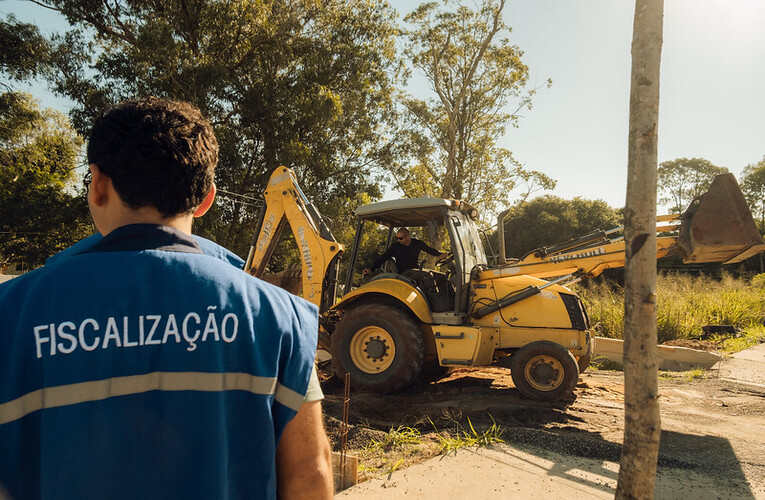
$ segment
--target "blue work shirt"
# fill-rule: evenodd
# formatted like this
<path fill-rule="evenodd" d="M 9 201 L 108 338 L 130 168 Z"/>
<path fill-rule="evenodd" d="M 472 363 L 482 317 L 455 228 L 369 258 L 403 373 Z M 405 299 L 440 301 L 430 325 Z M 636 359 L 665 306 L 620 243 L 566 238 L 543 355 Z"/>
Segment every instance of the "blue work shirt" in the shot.
<path fill-rule="evenodd" d="M 86 250 L 54 261 L 42 268 L 0 285 L 0 482 L 16 499 L 133 498 L 276 498 L 275 452 L 282 432 L 302 404 L 313 366 L 318 328 L 317 307 L 232 267 L 229 263 L 203 254 L 195 239 L 165 226 L 133 225 L 117 229 Z"/>
<path fill-rule="evenodd" d="M 215 257 L 225 261 L 238 268 L 243 268 L 245 261 L 236 254 L 212 241 L 197 235 L 191 235 L 205 255 Z M 100 233 L 96 233 L 77 242 L 73 245 L 55 254 L 47 259 L 45 265 L 51 264 L 61 258 L 79 254 L 89 249 L 99 242 L 103 237 Z"/>

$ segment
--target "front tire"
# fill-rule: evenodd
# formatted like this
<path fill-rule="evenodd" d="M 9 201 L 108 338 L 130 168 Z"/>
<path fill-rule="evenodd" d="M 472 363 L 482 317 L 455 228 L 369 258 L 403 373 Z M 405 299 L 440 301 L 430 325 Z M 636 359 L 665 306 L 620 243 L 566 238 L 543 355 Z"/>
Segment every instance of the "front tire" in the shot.
<path fill-rule="evenodd" d="M 569 350 L 559 344 L 548 341 L 538 341 L 526 345 L 515 354 L 511 373 L 515 386 L 524 397 L 539 401 L 556 401 L 572 394 L 576 386 L 579 375 L 579 368 L 576 360 Z"/>
<path fill-rule="evenodd" d="M 366 304 L 347 310 L 339 322 L 332 336 L 332 361 L 336 374 L 342 378 L 346 373 L 350 373 L 351 385 L 358 389 L 387 394 L 398 390 L 410 384 L 418 375 L 422 367 L 424 356 L 424 343 L 422 334 L 413 319 L 405 312 L 391 306 L 379 304 Z"/>

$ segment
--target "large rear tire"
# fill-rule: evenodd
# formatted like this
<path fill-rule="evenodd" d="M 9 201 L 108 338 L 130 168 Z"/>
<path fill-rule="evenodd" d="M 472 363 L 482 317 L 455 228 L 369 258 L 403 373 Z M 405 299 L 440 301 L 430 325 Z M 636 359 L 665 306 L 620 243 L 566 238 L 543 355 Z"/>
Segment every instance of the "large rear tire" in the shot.
<path fill-rule="evenodd" d="M 391 393 L 409 385 L 418 375 L 422 367 L 424 356 L 424 343 L 422 334 L 414 321 L 406 312 L 391 306 L 379 304 L 366 304 L 347 310 L 339 322 L 332 336 L 332 361 L 336 374 L 342 378 L 346 373 L 350 374 L 351 384 L 354 388 L 379 393 Z"/>
<path fill-rule="evenodd" d="M 576 386 L 579 375 L 579 368 L 576 360 L 569 350 L 559 344 L 548 341 L 540 341 L 530 343 L 523 347 L 513 356 L 514 360 L 511 373 L 515 386 L 523 396 L 533 400 L 542 401 L 556 401 L 572 394 Z"/>

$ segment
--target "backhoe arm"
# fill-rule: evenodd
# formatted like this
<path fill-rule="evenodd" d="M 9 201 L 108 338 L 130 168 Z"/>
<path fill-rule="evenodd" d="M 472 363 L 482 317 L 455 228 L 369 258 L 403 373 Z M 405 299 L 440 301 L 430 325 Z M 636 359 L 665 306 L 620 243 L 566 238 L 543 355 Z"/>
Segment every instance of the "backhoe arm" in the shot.
<path fill-rule="evenodd" d="M 765 244 L 757 229 L 752 216 L 734 176 L 728 173 L 716 176 L 707 192 L 693 200 L 687 210 L 681 215 L 666 215 L 657 217 L 657 235 L 656 256 L 660 258 L 672 254 L 680 255 L 685 263 L 702 263 L 711 262 L 736 263 L 765 250 Z M 597 231 L 571 241 L 538 249 L 519 259 L 505 260 L 505 265 L 500 268 L 482 272 L 481 277 L 485 279 L 495 276 L 527 275 L 542 278 L 567 275 L 595 277 L 606 269 L 624 267 L 626 257 L 624 237 L 612 238 L 611 235 L 624 231 L 622 226 L 608 231 Z M 506 255 L 505 235 L 500 235 L 501 256 Z M 507 212 L 500 215 L 500 229 Z"/>
<path fill-rule="evenodd" d="M 261 277 L 270 259 L 285 225 L 289 225 L 299 248 L 302 262 L 302 280 L 303 298 L 315 304 L 323 311 L 334 305 L 336 293 L 337 273 L 340 256 L 345 248 L 336 240 L 316 209 L 308 200 L 300 188 L 293 171 L 285 167 L 279 167 L 272 174 L 264 194 L 264 201 L 253 237 L 252 244 L 244 270 L 253 275 Z"/>
<path fill-rule="evenodd" d="M 499 272 L 499 276 L 525 275 L 541 278 L 546 278 L 573 274 L 581 276 L 595 277 L 607 269 L 623 267 L 625 263 L 625 242 L 623 237 L 609 238 L 611 234 L 622 232 L 623 226 L 606 231 L 596 231 L 585 236 L 566 243 L 541 248 L 529 253 L 524 257 L 495 270 L 485 272 L 489 274 Z M 677 246 L 677 236 L 658 236 L 656 254 L 658 258 L 666 256 Z M 679 217 L 671 215 L 657 217 L 657 232 L 661 233 L 678 229 L 680 225 Z"/>

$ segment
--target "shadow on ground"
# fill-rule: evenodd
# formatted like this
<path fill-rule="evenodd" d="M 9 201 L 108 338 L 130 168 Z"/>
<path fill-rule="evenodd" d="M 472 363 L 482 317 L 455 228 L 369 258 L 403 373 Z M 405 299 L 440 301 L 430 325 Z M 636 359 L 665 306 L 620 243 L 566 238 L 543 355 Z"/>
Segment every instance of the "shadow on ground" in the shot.
<path fill-rule="evenodd" d="M 448 433 L 456 435 L 473 425 L 479 433 L 495 423 L 504 429 L 504 444 L 480 450 L 474 448 L 432 458 L 421 463 L 407 462 L 404 468 L 354 487 L 351 491 L 364 492 L 357 498 L 396 498 L 404 494 L 409 498 L 461 498 L 463 494 L 476 499 L 501 490 L 503 498 L 514 498 L 512 492 L 530 499 L 536 493 L 548 498 L 569 498 L 574 495 L 596 498 L 612 498 L 616 487 L 621 451 L 621 429 L 623 418 L 619 379 L 601 375 L 594 381 L 579 383 L 577 398 L 557 403 L 542 403 L 525 400 L 499 372 L 483 376 L 479 373 L 466 372 L 461 375 L 435 383 L 423 381 L 397 394 L 379 395 L 352 392 L 349 417 L 352 440 L 359 446 L 375 432 L 377 437 L 401 426 L 416 427 L 423 436 Z M 665 430 L 661 433 L 655 499 L 756 498 L 732 445 L 723 437 Z M 338 418 L 342 415 L 342 403 L 331 399 L 325 402 L 325 412 Z M 532 490 L 528 481 L 544 483 L 542 491 Z"/>

